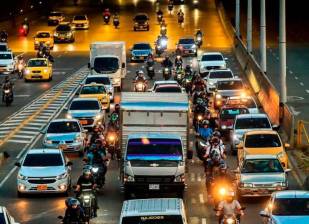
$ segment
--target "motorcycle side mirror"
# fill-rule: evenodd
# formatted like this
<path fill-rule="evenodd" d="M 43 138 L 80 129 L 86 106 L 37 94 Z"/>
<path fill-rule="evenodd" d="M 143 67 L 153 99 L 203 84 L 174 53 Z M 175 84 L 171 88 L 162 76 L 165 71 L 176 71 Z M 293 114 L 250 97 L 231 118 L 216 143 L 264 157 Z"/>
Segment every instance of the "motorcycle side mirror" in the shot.
<path fill-rule="evenodd" d="M 57 218 L 61 220 L 65 219 L 64 218 L 63 216 L 58 216 Z"/>

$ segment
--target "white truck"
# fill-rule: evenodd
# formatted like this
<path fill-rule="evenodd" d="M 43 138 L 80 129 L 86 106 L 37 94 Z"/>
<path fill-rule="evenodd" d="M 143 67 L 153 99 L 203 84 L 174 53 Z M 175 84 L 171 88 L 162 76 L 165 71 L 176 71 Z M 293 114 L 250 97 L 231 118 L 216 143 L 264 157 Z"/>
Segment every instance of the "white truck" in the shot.
<path fill-rule="evenodd" d="M 122 86 L 122 80 L 126 75 L 126 57 L 125 42 L 94 42 L 90 44 L 90 61 L 88 65 L 91 71 L 91 74 L 96 75 L 104 74 L 109 76 L 111 80 L 114 87 L 120 90 Z"/>
<path fill-rule="evenodd" d="M 156 93 L 148 92 L 144 93 L 128 92 L 123 92 L 121 96 L 120 112 L 121 128 L 121 146 L 123 158 L 120 174 L 126 198 L 130 197 L 133 192 L 136 196 L 136 193 L 148 191 L 148 193 L 159 192 L 172 192 L 176 193 L 178 197 L 182 197 L 185 187 L 185 169 L 186 159 L 192 159 L 192 151 L 188 149 L 189 123 L 189 103 L 187 94 L 179 93 Z"/>

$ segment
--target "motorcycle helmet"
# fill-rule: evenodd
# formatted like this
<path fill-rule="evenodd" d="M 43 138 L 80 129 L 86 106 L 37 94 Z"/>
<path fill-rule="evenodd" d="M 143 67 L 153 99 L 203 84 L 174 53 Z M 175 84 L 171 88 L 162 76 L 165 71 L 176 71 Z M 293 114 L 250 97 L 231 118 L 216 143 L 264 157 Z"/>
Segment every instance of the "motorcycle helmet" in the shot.
<path fill-rule="evenodd" d="M 209 121 L 208 120 L 204 120 L 202 123 L 203 126 L 207 125 L 208 126 L 209 125 Z"/>
<path fill-rule="evenodd" d="M 214 138 L 215 137 L 221 138 L 221 133 L 218 131 L 214 131 L 213 134 Z"/>
<path fill-rule="evenodd" d="M 185 69 L 187 70 L 191 70 L 191 66 L 190 65 L 186 65 Z"/>
<path fill-rule="evenodd" d="M 75 198 L 71 198 L 69 202 L 71 208 L 75 209 L 80 206 L 80 202 L 76 199 Z"/>
<path fill-rule="evenodd" d="M 109 12 L 109 8 L 107 8 L 106 7 L 105 12 Z"/>
<path fill-rule="evenodd" d="M 227 191 L 226 200 L 226 201 L 230 203 L 234 200 L 235 194 L 235 192 L 233 191 L 229 191 L 228 193 Z"/>
<path fill-rule="evenodd" d="M 90 178 L 91 174 L 91 169 L 90 169 L 87 167 L 86 166 L 83 170 L 83 175 L 86 179 Z"/>
<path fill-rule="evenodd" d="M 139 77 L 143 77 L 144 76 L 144 72 L 141 70 L 140 69 L 137 73 Z"/>
<path fill-rule="evenodd" d="M 227 166 L 226 163 L 222 162 L 224 163 L 222 163 L 219 165 L 219 169 L 221 174 L 225 174 L 227 170 Z"/>

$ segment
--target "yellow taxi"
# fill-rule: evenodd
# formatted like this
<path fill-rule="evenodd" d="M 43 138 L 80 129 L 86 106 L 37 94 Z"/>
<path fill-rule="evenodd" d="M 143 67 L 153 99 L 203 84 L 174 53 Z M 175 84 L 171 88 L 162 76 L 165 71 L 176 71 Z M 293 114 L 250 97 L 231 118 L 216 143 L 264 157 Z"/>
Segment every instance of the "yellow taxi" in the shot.
<path fill-rule="evenodd" d="M 102 108 L 108 111 L 110 110 L 110 94 L 105 87 L 104 84 L 90 83 L 92 84 L 86 84 L 82 86 L 80 91 L 79 93 L 79 97 L 82 98 L 96 98 L 101 102 L 102 106 Z"/>
<path fill-rule="evenodd" d="M 244 134 L 243 141 L 237 146 L 238 150 L 238 159 L 239 163 L 246 155 L 263 155 L 267 154 L 272 155 L 276 155 L 282 164 L 285 169 L 287 168 L 288 164 L 288 157 L 286 153 L 285 148 L 289 147 L 289 143 L 283 144 L 281 139 L 279 135 L 276 131 L 268 130 L 261 130 L 259 131 L 250 131 Z"/>
<path fill-rule="evenodd" d="M 32 58 L 34 59 L 29 59 L 25 68 L 24 73 L 24 79 L 26 82 L 32 80 L 46 80 L 51 81 L 52 79 L 52 75 L 53 71 L 52 64 L 48 59 L 44 58 Z"/>
<path fill-rule="evenodd" d="M 36 51 L 39 48 L 39 44 L 42 43 L 51 49 L 53 49 L 54 45 L 54 39 L 52 33 L 48 31 L 38 31 L 34 37 L 34 47 Z"/>

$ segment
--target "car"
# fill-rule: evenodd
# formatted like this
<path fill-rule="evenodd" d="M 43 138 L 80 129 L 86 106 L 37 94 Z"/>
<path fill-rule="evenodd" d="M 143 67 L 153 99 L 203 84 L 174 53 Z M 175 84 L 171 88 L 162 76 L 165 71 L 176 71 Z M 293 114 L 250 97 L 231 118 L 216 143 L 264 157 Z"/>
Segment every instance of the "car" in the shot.
<path fill-rule="evenodd" d="M 79 120 L 80 124 L 85 128 L 92 128 L 96 125 L 99 124 L 103 124 L 105 119 L 105 113 L 100 103 L 97 98 L 77 98 L 73 99 L 70 105 L 67 110 L 66 118 L 71 119 L 73 118 Z"/>
<path fill-rule="evenodd" d="M 268 154 L 275 155 L 278 157 L 284 168 L 288 168 L 288 157 L 285 148 L 290 146 L 287 144 L 283 144 L 280 136 L 277 131 L 269 130 L 258 130 L 254 131 L 249 131 L 244 134 L 243 139 L 237 147 L 238 149 L 238 161 L 241 161 L 245 155 Z"/>
<path fill-rule="evenodd" d="M 179 54 L 183 56 L 188 56 L 192 55 L 197 56 L 197 46 L 196 46 L 194 37 L 182 37 L 184 38 L 180 38 L 176 46 L 176 53 Z"/>
<path fill-rule="evenodd" d="M 82 98 L 97 98 L 101 104 L 103 109 L 107 110 L 108 112 L 110 109 L 110 92 L 106 89 L 104 84 L 90 83 L 92 84 L 88 84 L 82 85 L 79 93 L 79 97 Z"/>
<path fill-rule="evenodd" d="M 52 76 L 53 70 L 52 64 L 48 59 L 44 58 L 31 58 L 33 59 L 29 59 L 26 65 L 24 72 L 24 78 L 25 82 L 32 80 L 45 80 L 50 81 L 52 80 Z"/>
<path fill-rule="evenodd" d="M 185 0 L 173 0 L 173 4 L 178 5 L 184 4 L 185 2 Z"/>
<path fill-rule="evenodd" d="M 87 15 L 76 15 L 73 17 L 72 24 L 71 22 L 73 29 L 89 29 L 89 21 Z"/>
<path fill-rule="evenodd" d="M 225 105 L 242 105 L 246 106 L 251 114 L 260 113 L 259 107 L 258 107 L 256 102 L 254 98 L 251 96 L 236 96 L 234 97 L 228 97 L 226 101 Z"/>
<path fill-rule="evenodd" d="M 12 52 L 10 51 L 2 51 L 4 52 L 0 52 L 0 74 L 12 74 L 14 72 L 15 64 L 14 56 Z"/>
<path fill-rule="evenodd" d="M 42 43 L 51 49 L 53 49 L 54 45 L 54 39 L 52 33 L 48 31 L 38 31 L 34 37 L 34 46 L 35 50 L 38 50 L 41 42 Z"/>
<path fill-rule="evenodd" d="M 277 191 L 286 190 L 288 187 L 288 182 L 287 173 L 291 170 L 287 169 L 285 171 L 276 155 L 247 155 L 239 162 L 239 166 L 236 172 L 236 190 L 238 198 L 249 197 L 261 197 L 270 196 L 273 192 Z"/>
<path fill-rule="evenodd" d="M 173 80 L 162 80 L 160 81 L 154 81 L 154 83 L 152 87 L 152 88 L 149 89 L 148 92 L 154 92 L 157 87 L 167 85 L 179 85 L 177 81 Z"/>
<path fill-rule="evenodd" d="M 218 114 L 218 126 L 221 133 L 228 137 L 229 137 L 229 131 L 233 129 L 234 121 L 237 115 L 242 114 L 248 114 L 249 112 L 249 111 L 246 106 L 240 105 L 226 105 L 222 107 L 221 108 Z"/>
<path fill-rule="evenodd" d="M 216 85 L 219 79 L 220 80 L 233 79 L 234 77 L 234 76 L 233 72 L 229 69 L 219 69 L 217 70 L 210 70 L 208 74 L 204 79 L 205 80 L 207 84 L 206 85 L 206 90 L 208 94 L 212 94 L 216 89 Z"/>
<path fill-rule="evenodd" d="M 0 52 L 7 52 L 12 50 L 9 48 L 7 43 L 0 43 Z"/>
<path fill-rule="evenodd" d="M 64 14 L 62 12 L 52 11 L 54 12 L 50 12 L 48 16 L 48 24 L 49 26 L 53 25 L 57 25 L 65 20 Z"/>
<path fill-rule="evenodd" d="M 268 201 L 266 208 L 260 212 L 260 215 L 263 219 L 263 224 L 274 224 L 272 223 L 280 224 L 297 223 L 301 224 L 309 223 L 309 191 L 295 190 L 286 190 L 284 191 L 280 191 L 272 193 Z"/>
<path fill-rule="evenodd" d="M 216 84 L 216 88 L 214 92 L 213 91 L 214 99 L 214 108 L 216 109 L 220 109 L 225 103 L 228 97 L 239 96 L 246 96 L 247 94 L 247 90 L 241 79 L 237 78 L 233 78 L 235 79 L 228 79 L 218 80 Z"/>
<path fill-rule="evenodd" d="M 106 75 L 88 75 L 85 80 L 83 84 L 90 84 L 92 83 L 103 84 L 109 93 L 111 93 L 110 97 L 110 101 L 113 102 L 114 98 L 114 87 L 113 87 L 111 79 Z"/>
<path fill-rule="evenodd" d="M 230 133 L 232 135 L 230 136 L 231 142 L 231 149 L 234 154 L 238 153 L 237 152 L 237 148 L 236 146 L 243 140 L 243 136 L 246 132 L 258 130 L 273 130 L 273 127 L 267 115 L 263 113 L 259 113 L 261 114 L 243 114 L 237 115 L 234 122 L 233 129 Z"/>
<path fill-rule="evenodd" d="M 138 223 L 156 223 L 161 224 L 165 223 L 184 224 L 188 224 L 187 220 L 186 213 L 184 205 L 183 200 L 179 198 L 151 198 L 147 199 L 141 199 L 127 200 L 123 202 L 122 211 L 121 211 L 119 224 Z"/>
<path fill-rule="evenodd" d="M 183 93 L 185 92 L 182 87 L 178 84 L 171 84 L 169 85 L 161 85 L 155 88 L 154 92 L 159 93 Z"/>
<path fill-rule="evenodd" d="M 49 148 L 59 148 L 66 152 L 76 152 L 80 154 L 78 155 L 83 155 L 85 144 L 86 133 L 81 125 L 78 120 L 74 119 L 56 119 L 51 121 L 46 129 L 43 133 L 45 134 L 43 142 L 43 146 Z"/>
<path fill-rule="evenodd" d="M 21 161 L 15 164 L 19 169 L 17 176 L 17 193 L 19 197 L 25 194 L 50 193 L 58 193 L 67 194 L 70 188 L 71 184 L 71 167 L 72 163 L 66 159 L 61 149 L 44 149 L 29 149 L 26 154 Z"/>
<path fill-rule="evenodd" d="M 147 14 L 143 13 L 139 13 L 136 15 L 135 16 L 133 20 L 134 22 L 134 31 L 142 30 L 146 30 L 149 31 L 149 18 Z"/>
<path fill-rule="evenodd" d="M 140 42 L 142 43 L 138 43 L 134 44 L 132 48 L 131 49 L 131 61 L 145 61 L 150 53 L 151 55 L 153 51 L 150 44 L 145 42 Z"/>
<path fill-rule="evenodd" d="M 5 207 L 1 206 L 0 207 L 0 223 L 3 224 L 19 224 L 19 223 L 15 221 L 13 217 L 11 216 L 9 212 Z"/>
<path fill-rule="evenodd" d="M 198 60 L 199 72 L 202 77 L 204 77 L 208 74 L 210 70 L 217 69 L 226 69 L 226 62 L 227 58 L 224 58 L 222 54 L 219 52 L 206 52 L 208 53 L 203 53 L 199 59 Z"/>
<path fill-rule="evenodd" d="M 57 43 L 68 42 L 73 43 L 75 40 L 75 34 L 72 28 L 69 24 L 70 23 L 60 23 L 56 28 L 54 34 L 54 42 Z"/>

